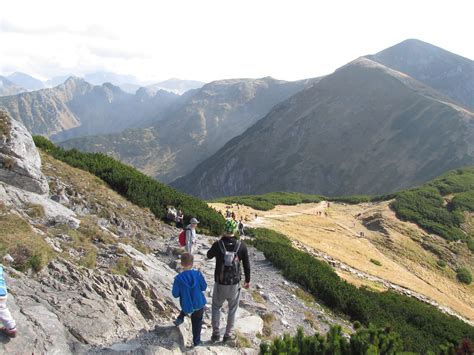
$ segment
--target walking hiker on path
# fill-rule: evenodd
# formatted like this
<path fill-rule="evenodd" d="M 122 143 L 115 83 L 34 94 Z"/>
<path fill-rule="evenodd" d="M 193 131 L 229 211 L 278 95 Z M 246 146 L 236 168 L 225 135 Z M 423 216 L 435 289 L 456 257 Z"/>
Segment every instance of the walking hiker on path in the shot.
<path fill-rule="evenodd" d="M 192 254 L 193 250 L 193 246 L 196 238 L 196 228 L 199 223 L 199 222 L 195 217 L 191 218 L 190 223 L 186 228 L 186 243 L 185 248 L 186 252 Z"/>
<path fill-rule="evenodd" d="M 248 289 L 250 286 L 250 265 L 247 247 L 245 243 L 235 238 L 235 234 L 237 230 L 237 223 L 232 220 L 227 220 L 225 225 L 224 236 L 218 241 L 214 242 L 207 254 L 208 259 L 216 258 L 215 276 L 215 282 L 212 297 L 212 326 L 213 330 L 211 339 L 212 343 L 220 340 L 220 311 L 225 301 L 227 301 L 229 310 L 228 312 L 226 330 L 223 339 L 224 342 L 235 340 L 236 338 L 233 332 L 236 314 L 239 305 L 241 289 L 241 272 L 240 263 L 242 260 L 244 269 L 245 279 L 244 288 Z"/>
<path fill-rule="evenodd" d="M 176 227 L 181 228 L 183 228 L 184 222 L 184 216 L 182 210 L 179 210 L 176 217 Z"/>
<path fill-rule="evenodd" d="M 179 274 L 177 275 L 173 284 L 172 295 L 176 298 L 180 298 L 181 311 L 174 323 L 177 326 L 181 325 L 184 321 L 186 314 L 189 314 L 191 318 L 193 338 L 193 345 L 196 346 L 201 345 L 201 333 L 203 320 L 204 308 L 206 304 L 206 299 L 203 293 L 206 289 L 207 285 L 202 273 L 198 270 L 193 269 L 193 263 L 194 259 L 192 254 L 184 253 L 181 257 L 181 264 L 184 270 Z"/>
<path fill-rule="evenodd" d="M 245 234 L 245 227 L 243 221 L 243 220 L 241 217 L 238 225 L 239 236 L 244 236 Z"/>

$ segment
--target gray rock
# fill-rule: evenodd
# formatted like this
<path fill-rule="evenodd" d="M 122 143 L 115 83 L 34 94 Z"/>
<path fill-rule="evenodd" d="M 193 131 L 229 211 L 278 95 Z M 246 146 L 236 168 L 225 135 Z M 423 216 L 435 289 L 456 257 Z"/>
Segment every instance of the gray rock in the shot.
<path fill-rule="evenodd" d="M 23 125 L 19 122 L 10 118 L 3 110 L 0 114 L 4 120 L 8 120 L 10 128 L 9 137 L 0 141 L 0 180 L 7 184 L 15 186 L 34 193 L 43 194 L 47 194 L 49 191 L 48 183 L 41 171 L 41 162 L 40 157 L 31 135 Z"/>

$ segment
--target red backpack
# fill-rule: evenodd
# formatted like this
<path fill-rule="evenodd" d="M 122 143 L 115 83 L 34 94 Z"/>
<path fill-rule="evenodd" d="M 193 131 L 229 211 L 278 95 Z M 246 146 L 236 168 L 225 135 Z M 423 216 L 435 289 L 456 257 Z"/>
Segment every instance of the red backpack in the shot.
<path fill-rule="evenodd" d="M 181 246 L 185 246 L 186 244 L 186 229 L 184 229 L 180 232 L 179 237 L 179 245 Z"/>

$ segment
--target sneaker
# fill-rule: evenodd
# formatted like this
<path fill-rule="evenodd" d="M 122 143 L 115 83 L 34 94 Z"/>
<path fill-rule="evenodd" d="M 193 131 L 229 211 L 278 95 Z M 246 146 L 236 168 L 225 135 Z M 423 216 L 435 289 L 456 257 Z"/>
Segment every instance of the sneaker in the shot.
<path fill-rule="evenodd" d="M 223 340 L 224 344 L 226 342 L 232 341 L 235 341 L 236 340 L 236 336 L 234 335 L 224 335 Z"/>
<path fill-rule="evenodd" d="M 184 318 L 178 318 L 173 322 L 174 324 L 174 325 L 178 327 L 179 326 L 184 323 Z"/>
<path fill-rule="evenodd" d="M 211 342 L 215 343 L 216 342 L 220 341 L 220 335 L 216 334 L 213 334 L 211 337 Z"/>
<path fill-rule="evenodd" d="M 8 336 L 13 338 L 16 337 L 17 331 L 17 329 L 16 328 L 10 329 L 8 329 L 4 327 L 2 327 L 1 329 L 0 327 L 0 331 L 2 331 L 4 333 Z"/>
<path fill-rule="evenodd" d="M 195 347 L 202 346 L 203 344 L 203 342 L 201 341 L 197 343 L 192 346 Z"/>

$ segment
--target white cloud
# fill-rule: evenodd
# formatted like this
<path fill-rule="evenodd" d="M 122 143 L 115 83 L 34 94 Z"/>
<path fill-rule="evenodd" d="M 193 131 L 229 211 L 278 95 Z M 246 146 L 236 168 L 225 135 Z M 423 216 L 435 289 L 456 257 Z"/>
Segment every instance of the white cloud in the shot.
<path fill-rule="evenodd" d="M 323 75 L 359 56 L 375 52 L 408 38 L 419 38 L 470 58 L 474 59 L 474 43 L 471 39 L 473 6 L 470 0 L 435 1 L 419 0 L 415 1 L 337 0 L 324 2 L 305 0 L 292 1 L 272 0 L 213 0 L 133 1 L 51 0 L 35 1 L 17 0 L 3 3 L 0 15 L 0 73 L 18 70 L 44 77 L 63 74 L 105 70 L 134 75 L 144 80 L 158 80 L 175 77 L 208 81 L 227 77 L 260 77 L 269 75 L 290 80 Z"/>

